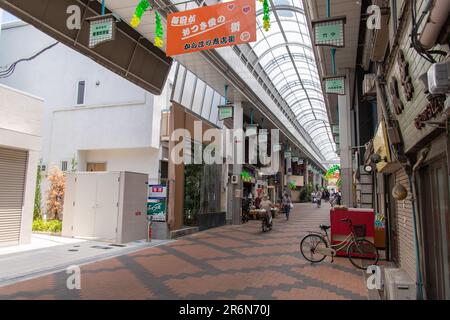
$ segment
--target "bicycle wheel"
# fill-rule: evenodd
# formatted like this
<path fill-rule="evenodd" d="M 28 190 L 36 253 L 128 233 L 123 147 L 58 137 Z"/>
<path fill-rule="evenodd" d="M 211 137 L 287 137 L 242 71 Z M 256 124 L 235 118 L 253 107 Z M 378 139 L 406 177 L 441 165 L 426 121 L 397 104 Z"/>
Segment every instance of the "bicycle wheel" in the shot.
<path fill-rule="evenodd" d="M 369 266 L 377 264 L 379 257 L 378 251 L 373 243 L 367 240 L 363 239 L 359 239 L 354 242 L 350 244 L 347 250 L 347 254 L 348 258 L 353 265 L 359 269 L 366 270 Z"/>
<path fill-rule="evenodd" d="M 321 235 L 315 234 L 309 234 L 302 239 L 300 245 L 300 250 L 302 254 L 305 259 L 312 263 L 317 263 L 323 261 L 326 257 L 326 255 L 316 252 L 316 248 L 328 248 L 328 244 Z"/>

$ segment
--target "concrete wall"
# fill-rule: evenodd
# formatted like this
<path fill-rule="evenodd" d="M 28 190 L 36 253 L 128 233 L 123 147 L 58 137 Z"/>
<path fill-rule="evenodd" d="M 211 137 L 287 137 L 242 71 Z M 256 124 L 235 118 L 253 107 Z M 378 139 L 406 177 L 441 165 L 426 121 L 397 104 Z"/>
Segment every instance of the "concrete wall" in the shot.
<path fill-rule="evenodd" d="M 86 171 L 86 166 L 88 162 L 101 163 L 106 161 L 106 170 L 115 172 L 120 171 L 124 171 L 124 167 L 130 172 L 144 173 L 149 174 L 149 178 L 158 177 L 159 171 L 159 166 L 153 165 L 159 161 L 159 150 L 152 148 L 137 148 L 133 149 L 115 149 L 101 150 L 79 151 L 78 171 Z"/>
<path fill-rule="evenodd" d="M 152 103 L 153 101 L 150 96 L 146 102 L 145 98 L 141 103 L 127 105 L 79 108 L 60 110 L 54 112 L 53 117 L 48 159 L 49 163 L 59 164 L 61 160 L 71 159 L 77 151 L 84 150 L 89 150 L 145 148 L 152 148 L 156 150 L 159 148 L 159 141 L 154 141 L 153 136 L 159 136 L 160 120 L 161 113 L 154 109 Z"/>
<path fill-rule="evenodd" d="M 41 125 L 43 110 L 43 100 L 0 85 L 0 146 L 8 148 L 20 149 L 28 151 L 28 159 L 25 183 L 24 201 L 23 205 L 21 226 L 20 243 L 25 244 L 30 242 L 31 236 L 36 178 L 36 173 L 41 145 Z"/>

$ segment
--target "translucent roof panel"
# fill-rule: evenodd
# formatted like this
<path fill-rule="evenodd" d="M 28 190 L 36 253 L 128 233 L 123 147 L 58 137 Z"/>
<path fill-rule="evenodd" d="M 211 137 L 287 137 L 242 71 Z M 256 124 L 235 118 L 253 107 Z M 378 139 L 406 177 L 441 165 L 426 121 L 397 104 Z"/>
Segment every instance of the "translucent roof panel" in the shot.
<path fill-rule="evenodd" d="M 335 146 L 332 135 L 316 62 L 313 51 L 311 38 L 304 11 L 302 1 L 294 0 L 269 0 L 271 7 L 270 17 L 271 26 L 268 32 L 263 30 L 263 11 L 262 4 L 258 1 L 256 2 L 258 15 L 257 20 L 257 41 L 251 44 L 253 50 L 258 57 L 256 63 L 260 64 L 272 82 L 278 92 L 293 111 L 299 123 L 310 135 L 312 141 L 321 152 L 326 160 L 336 159 Z"/>

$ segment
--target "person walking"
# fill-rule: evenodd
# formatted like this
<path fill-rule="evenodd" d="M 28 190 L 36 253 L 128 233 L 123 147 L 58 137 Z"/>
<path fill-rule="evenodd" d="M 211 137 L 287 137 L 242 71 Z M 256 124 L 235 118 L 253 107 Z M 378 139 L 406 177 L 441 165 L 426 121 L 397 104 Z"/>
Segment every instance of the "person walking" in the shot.
<path fill-rule="evenodd" d="M 287 192 L 285 192 L 282 200 L 283 212 L 284 212 L 286 216 L 286 220 L 290 220 L 289 219 L 290 212 L 293 206 L 291 198 Z"/>
<path fill-rule="evenodd" d="M 317 207 L 319 208 L 321 207 L 322 193 L 320 190 L 317 190 L 316 195 Z"/>
<path fill-rule="evenodd" d="M 260 206 L 262 210 L 265 210 L 265 217 L 263 220 L 263 224 L 265 223 L 264 219 L 266 219 L 267 227 L 270 230 L 272 227 L 273 221 L 271 211 L 271 209 L 275 207 L 273 203 L 270 200 L 268 196 L 269 195 L 265 195 L 264 194 L 263 199 L 260 204 Z M 264 225 L 263 227 L 263 232 L 264 230 Z"/>

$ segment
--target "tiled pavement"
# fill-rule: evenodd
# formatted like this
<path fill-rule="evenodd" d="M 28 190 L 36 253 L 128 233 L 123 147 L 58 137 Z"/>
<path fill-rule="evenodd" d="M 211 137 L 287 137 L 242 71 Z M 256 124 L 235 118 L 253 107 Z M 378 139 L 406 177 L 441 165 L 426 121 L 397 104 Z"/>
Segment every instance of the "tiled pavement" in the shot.
<path fill-rule="evenodd" d="M 274 220 L 274 229 L 268 233 L 261 233 L 260 221 L 252 221 L 240 226 L 226 226 L 188 236 L 174 242 L 86 265 L 81 266 L 81 290 L 68 290 L 66 286 L 68 274 L 61 272 L 22 282 L 0 288 L 0 299 L 367 299 L 368 295 L 362 271 L 356 269 L 344 258 L 336 258 L 332 265 L 329 258 L 317 265 L 310 265 L 299 253 L 299 239 L 309 230 L 317 230 L 319 224 L 329 222 L 329 205 L 325 203 L 321 209 L 316 208 L 311 204 L 297 204 L 288 222 L 281 216 Z"/>

